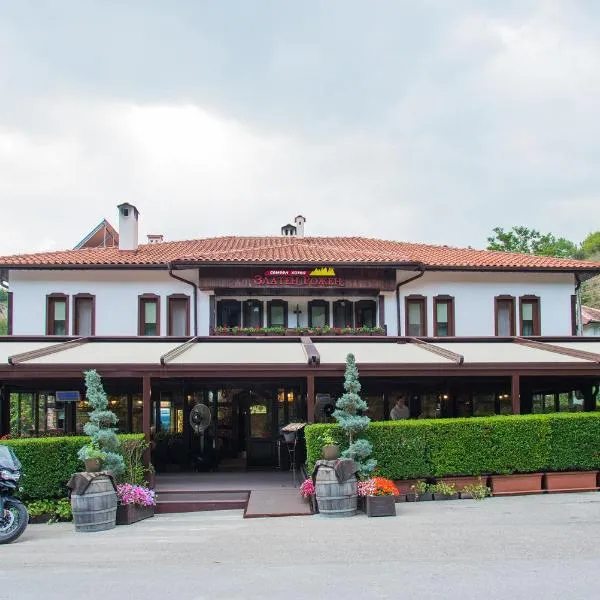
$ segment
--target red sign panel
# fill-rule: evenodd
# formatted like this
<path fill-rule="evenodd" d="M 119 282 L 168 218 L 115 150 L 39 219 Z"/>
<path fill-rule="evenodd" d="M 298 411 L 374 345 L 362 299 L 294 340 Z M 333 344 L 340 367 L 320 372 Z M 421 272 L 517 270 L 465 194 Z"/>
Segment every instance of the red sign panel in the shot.
<path fill-rule="evenodd" d="M 344 287 L 345 283 L 344 278 L 338 277 L 312 277 L 308 275 L 255 275 L 253 279 L 254 284 L 258 286 L 287 286 L 310 287 Z"/>

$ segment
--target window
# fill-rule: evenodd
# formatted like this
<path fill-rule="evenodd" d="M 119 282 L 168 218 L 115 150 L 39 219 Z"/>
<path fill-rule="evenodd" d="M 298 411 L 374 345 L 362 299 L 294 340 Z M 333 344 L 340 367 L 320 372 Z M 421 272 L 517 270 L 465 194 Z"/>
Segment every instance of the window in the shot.
<path fill-rule="evenodd" d="M 537 336 L 541 335 L 540 330 L 540 299 L 535 296 L 524 296 L 519 299 L 520 307 L 520 335 L 525 336 Z"/>
<path fill-rule="evenodd" d="M 313 300 L 308 302 L 308 327 L 324 327 L 329 325 L 329 302 L 322 300 Z"/>
<path fill-rule="evenodd" d="M 267 301 L 267 327 L 279 327 L 288 328 L 288 305 L 286 301 L 280 300 Z"/>
<path fill-rule="evenodd" d="M 577 325 L 578 321 L 577 316 L 577 295 L 571 295 L 571 335 L 578 335 Z"/>
<path fill-rule="evenodd" d="M 219 300 L 217 303 L 217 327 L 241 327 L 241 303 L 236 300 Z"/>
<path fill-rule="evenodd" d="M 515 309 L 515 298 L 510 296 L 499 296 L 495 298 L 495 336 L 515 336 L 515 317 L 514 313 Z"/>
<path fill-rule="evenodd" d="M 153 294 L 146 294 L 139 297 L 139 322 L 138 335 L 143 336 L 155 336 L 160 335 L 160 298 Z"/>
<path fill-rule="evenodd" d="M 355 309 L 356 317 L 355 322 L 357 327 L 367 327 L 371 328 L 376 327 L 377 322 L 376 307 L 376 302 L 373 300 L 361 300 L 356 302 Z"/>
<path fill-rule="evenodd" d="M 68 335 L 68 296 L 61 294 L 52 294 L 47 296 L 47 318 L 46 335 Z"/>
<path fill-rule="evenodd" d="M 243 319 L 243 327 L 263 328 L 263 302 L 258 300 L 253 300 L 251 299 L 244 302 Z"/>
<path fill-rule="evenodd" d="M 346 300 L 338 300 L 333 302 L 333 326 L 337 328 L 350 328 L 354 326 L 353 317 L 353 302 Z"/>
<path fill-rule="evenodd" d="M 449 296 L 436 296 L 433 300 L 434 331 L 432 335 L 442 337 L 455 335 L 454 302 L 454 298 Z"/>
<path fill-rule="evenodd" d="M 81 336 L 91 336 L 95 335 L 95 297 L 88 294 L 78 294 L 73 297 L 73 334 Z"/>
<path fill-rule="evenodd" d="M 14 308 L 13 303 L 13 292 L 8 292 L 7 305 L 7 335 L 13 335 L 13 312 Z"/>
<path fill-rule="evenodd" d="M 423 296 L 410 295 L 405 298 L 406 310 L 405 321 L 406 321 L 406 336 L 423 336 L 427 335 L 426 318 L 426 298 Z"/>
<path fill-rule="evenodd" d="M 168 319 L 167 335 L 172 336 L 190 336 L 189 318 L 190 300 L 189 296 L 181 294 L 168 295 L 168 303 L 167 307 L 168 311 L 167 319 Z"/>

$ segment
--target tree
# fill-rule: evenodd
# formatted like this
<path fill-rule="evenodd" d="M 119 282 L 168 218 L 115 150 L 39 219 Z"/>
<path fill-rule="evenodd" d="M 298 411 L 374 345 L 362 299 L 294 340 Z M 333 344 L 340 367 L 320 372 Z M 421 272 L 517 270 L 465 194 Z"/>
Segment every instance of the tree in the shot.
<path fill-rule="evenodd" d="M 581 249 L 574 243 L 562 237 L 556 238 L 552 233 L 542 234 L 536 230 L 521 226 L 514 226 L 509 232 L 500 227 L 495 227 L 493 231 L 495 235 L 487 238 L 488 244 L 487 249 L 490 250 L 566 258 L 577 258 L 581 256 Z"/>
<path fill-rule="evenodd" d="M 358 371 L 354 355 L 350 353 L 346 358 L 346 367 L 344 381 L 345 393 L 336 401 L 336 409 L 332 414 L 348 438 L 349 447 L 341 453 L 343 457 L 355 460 L 359 466 L 359 474 L 363 477 L 368 477 L 376 467 L 377 461 L 368 457 L 372 454 L 372 445 L 367 439 L 357 439 L 356 435 L 366 430 L 370 422 L 370 417 L 359 414 L 368 409 L 368 405 L 360 396 L 361 385 L 358 378 Z"/>
<path fill-rule="evenodd" d="M 597 232 L 590 233 L 584 240 L 581 245 L 582 253 L 584 258 L 589 259 L 600 259 L 600 231 L 595 231 Z"/>
<path fill-rule="evenodd" d="M 94 370 L 85 371 L 86 398 L 93 409 L 89 414 L 90 420 L 84 426 L 84 432 L 92 438 L 92 444 L 97 447 L 107 455 L 104 461 L 104 467 L 116 476 L 120 475 L 125 469 L 123 456 L 118 451 L 119 441 L 115 431 L 111 426 L 116 424 L 118 420 L 114 412 L 108 410 L 108 400 L 102 384 L 100 375 Z M 85 445 L 78 454 L 79 460 L 85 460 L 88 449 Z"/>

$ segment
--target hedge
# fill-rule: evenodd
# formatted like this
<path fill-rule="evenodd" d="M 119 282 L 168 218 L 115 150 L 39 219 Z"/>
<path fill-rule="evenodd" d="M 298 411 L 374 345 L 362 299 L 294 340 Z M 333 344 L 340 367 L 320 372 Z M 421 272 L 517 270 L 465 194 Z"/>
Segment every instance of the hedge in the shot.
<path fill-rule="evenodd" d="M 78 450 L 89 441 L 89 437 L 83 436 L 24 438 L 0 441 L 0 443 L 12 448 L 22 464 L 24 476 L 21 480 L 20 484 L 22 488 L 21 497 L 28 500 L 60 498 L 65 496 L 66 492 L 65 485 L 73 473 L 81 471 L 82 464 L 77 457 Z M 143 434 L 125 434 L 119 436 L 119 440 L 134 439 L 143 439 Z"/>
<path fill-rule="evenodd" d="M 378 461 L 378 474 L 394 479 L 407 479 L 456 475 L 506 474 L 520 472 L 580 470 L 600 468 L 600 413 L 556 414 L 443 419 L 373 422 L 364 436 L 373 443 L 373 457 Z M 339 442 L 343 442 L 343 436 L 339 426 L 331 424 L 308 425 L 305 430 L 308 468 L 312 471 L 315 461 L 319 459 L 324 436 L 326 432 Z"/>

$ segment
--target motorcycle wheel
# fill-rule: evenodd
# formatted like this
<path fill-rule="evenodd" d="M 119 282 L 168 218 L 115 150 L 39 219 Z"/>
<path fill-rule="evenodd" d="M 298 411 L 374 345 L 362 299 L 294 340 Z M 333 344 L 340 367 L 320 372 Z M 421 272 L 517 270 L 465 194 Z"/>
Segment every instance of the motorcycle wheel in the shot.
<path fill-rule="evenodd" d="M 29 517 L 27 509 L 20 501 L 11 498 L 5 500 L 4 507 L 4 514 L 0 514 L 0 544 L 7 544 L 12 542 L 19 538 L 25 530 L 27 526 Z"/>

